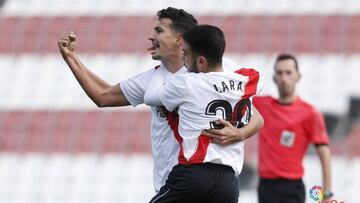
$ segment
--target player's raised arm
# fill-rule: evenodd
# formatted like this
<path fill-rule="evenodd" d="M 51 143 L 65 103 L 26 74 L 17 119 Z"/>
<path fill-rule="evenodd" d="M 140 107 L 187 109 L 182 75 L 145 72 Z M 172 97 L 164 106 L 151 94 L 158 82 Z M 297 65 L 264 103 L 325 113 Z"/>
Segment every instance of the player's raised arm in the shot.
<path fill-rule="evenodd" d="M 96 75 L 83 65 L 78 57 L 76 56 L 75 51 L 76 44 L 78 40 L 74 32 L 67 32 L 59 39 L 58 44 L 59 49 L 64 59 L 70 68 L 75 77 L 83 89 L 89 97 L 98 107 L 119 106 L 125 106 L 130 104 L 128 100 L 125 97 L 121 89 L 119 84 L 113 86 L 109 84 Z"/>

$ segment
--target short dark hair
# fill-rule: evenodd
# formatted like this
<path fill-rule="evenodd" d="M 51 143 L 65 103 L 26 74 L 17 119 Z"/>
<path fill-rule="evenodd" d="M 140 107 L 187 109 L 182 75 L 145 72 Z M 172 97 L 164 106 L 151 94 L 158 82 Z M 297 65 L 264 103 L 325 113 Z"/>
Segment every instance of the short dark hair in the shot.
<path fill-rule="evenodd" d="M 188 13 L 182 9 L 178 9 L 171 7 L 167 7 L 169 8 L 163 9 L 157 12 L 158 19 L 167 18 L 172 20 L 171 28 L 177 32 L 182 33 L 186 32 L 187 31 L 194 26 L 195 26 L 197 25 L 197 21 L 194 16 Z"/>
<path fill-rule="evenodd" d="M 226 42 L 225 44 L 225 39 L 224 34 L 221 29 L 215 26 L 209 25 L 201 25 L 193 27 L 190 31 L 184 32 L 183 37 L 185 41 L 190 47 L 192 52 L 199 55 L 203 55 L 208 61 L 210 68 L 216 65 L 222 63 L 222 58 L 224 53 Z"/>
<path fill-rule="evenodd" d="M 274 70 L 276 67 L 277 62 L 284 60 L 286 60 L 290 59 L 294 61 L 296 70 L 299 71 L 298 62 L 294 55 L 286 53 L 283 53 L 278 55 L 274 65 Z"/>

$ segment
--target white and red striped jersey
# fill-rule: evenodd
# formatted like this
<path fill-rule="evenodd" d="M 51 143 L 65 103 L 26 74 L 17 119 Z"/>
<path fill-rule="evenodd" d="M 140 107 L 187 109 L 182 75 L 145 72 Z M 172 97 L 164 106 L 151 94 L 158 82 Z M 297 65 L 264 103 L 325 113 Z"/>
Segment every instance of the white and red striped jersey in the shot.
<path fill-rule="evenodd" d="M 239 142 L 226 146 L 222 146 L 211 143 L 209 138 L 201 134 L 202 129 L 215 128 L 220 128 L 213 122 L 220 118 L 230 121 L 240 127 L 247 124 L 252 113 L 252 97 L 260 92 L 263 86 L 264 80 L 256 70 L 243 68 L 234 72 L 218 72 L 181 74 L 166 80 L 166 84 L 154 90 L 147 92 L 145 97 L 148 104 L 163 104 L 169 112 L 177 111 L 178 117 L 172 114 L 168 116 L 168 120 L 174 135 L 180 146 L 180 152 L 178 158 L 179 164 L 193 164 L 209 162 L 231 166 L 234 170 L 236 175 L 240 174 L 243 164 L 243 156 L 244 142 Z"/>
<path fill-rule="evenodd" d="M 168 117 L 172 117 L 172 113 L 167 111 L 166 108 L 161 105 L 151 105 L 152 118 L 151 125 L 151 134 L 152 154 L 154 163 L 153 168 L 153 181 L 156 192 L 158 192 L 165 182 L 173 166 L 178 163 L 179 146 L 176 140 L 170 125 Z M 183 67 L 174 74 L 166 70 L 166 68 L 162 63 L 161 65 L 144 72 L 136 76 L 120 82 L 120 87 L 127 100 L 129 101 L 131 105 L 136 106 L 144 103 L 144 99 L 146 92 L 156 89 L 164 84 L 167 79 L 187 72 L 187 68 Z M 234 70 L 236 66 L 231 60 L 224 58 L 223 61 L 224 70 Z"/>
<path fill-rule="evenodd" d="M 168 124 L 165 108 L 160 106 L 151 106 L 152 117 L 151 122 L 151 136 L 152 154 L 154 163 L 153 168 L 153 181 L 156 192 L 158 192 L 165 182 L 172 167 L 177 164 L 177 155 L 179 152 L 179 147 L 171 129 Z M 162 63 L 160 66 L 156 67 L 127 80 L 120 82 L 120 86 L 123 93 L 131 105 L 135 106 L 144 103 L 144 96 L 147 89 L 158 87 L 163 84 L 166 78 L 173 74 L 167 71 Z M 185 73 L 188 70 L 184 67 L 173 75 Z"/>

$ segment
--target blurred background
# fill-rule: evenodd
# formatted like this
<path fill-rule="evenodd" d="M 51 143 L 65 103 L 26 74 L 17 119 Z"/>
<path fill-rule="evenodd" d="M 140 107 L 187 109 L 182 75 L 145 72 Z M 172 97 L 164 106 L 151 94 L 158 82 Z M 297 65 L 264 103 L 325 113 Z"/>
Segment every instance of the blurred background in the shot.
<path fill-rule="evenodd" d="M 63 32 L 72 30 L 78 35 L 79 41 L 77 49 L 84 64 L 103 78 L 113 84 L 158 65 L 159 61 L 153 61 L 146 51 L 150 44 L 147 39 L 156 21 L 156 11 L 169 6 L 182 8 L 195 15 L 200 23 L 215 24 L 224 30 L 227 42 L 226 56 L 243 67 L 255 67 L 265 75 L 267 81 L 263 94 L 277 95 L 271 78 L 276 55 L 283 52 L 293 53 L 298 57 L 302 79 L 298 88 L 299 95 L 325 113 L 327 129 L 331 137 L 333 190 L 335 194 L 334 199 L 348 203 L 359 203 L 360 176 L 360 1 L 352 0 L 186 0 L 0 0 L 0 203 L 7 203 L 114 203 L 129 203 L 148 202 L 154 193 L 152 182 L 152 159 L 150 151 L 150 110 L 145 106 L 120 108 L 98 109 L 86 95 L 78 84 L 58 52 L 57 41 Z M 240 202 L 256 203 L 257 138 L 253 137 L 246 142 L 245 165 L 240 180 Z M 304 161 L 306 191 L 315 185 L 321 185 L 320 163 L 312 147 Z M 307 193 L 307 202 L 313 202 Z"/>

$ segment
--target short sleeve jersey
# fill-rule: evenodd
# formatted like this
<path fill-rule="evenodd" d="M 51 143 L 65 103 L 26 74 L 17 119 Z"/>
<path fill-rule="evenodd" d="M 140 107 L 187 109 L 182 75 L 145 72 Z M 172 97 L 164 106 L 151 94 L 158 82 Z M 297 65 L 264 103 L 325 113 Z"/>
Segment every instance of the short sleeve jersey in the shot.
<path fill-rule="evenodd" d="M 177 155 L 179 152 L 178 144 L 168 123 L 168 115 L 172 112 L 167 112 L 163 106 L 151 106 L 151 112 L 152 116 L 151 123 L 151 141 L 153 161 L 154 162 L 153 169 L 153 179 L 155 191 L 158 192 L 163 185 L 164 185 L 169 173 L 174 165 L 178 164 Z M 164 83 L 167 77 L 173 77 L 173 75 L 182 74 L 188 70 L 184 67 L 174 74 L 167 71 L 165 67 L 161 63 L 161 65 L 151 69 L 136 76 L 120 82 L 120 88 L 131 105 L 135 106 L 144 103 L 144 96 L 147 90 L 155 88 Z"/>
<path fill-rule="evenodd" d="M 165 183 L 170 172 L 174 165 L 178 163 L 179 146 L 175 138 L 170 124 L 174 123 L 173 120 L 173 112 L 169 112 L 162 106 L 157 106 L 155 105 L 151 107 L 152 118 L 151 121 L 151 139 L 153 162 L 154 162 L 153 171 L 153 179 L 155 190 L 157 193 Z M 181 74 L 187 73 L 187 69 L 183 67 L 174 74 L 167 71 L 165 65 L 161 64 L 142 73 L 136 76 L 120 82 L 120 87 L 126 98 L 132 106 L 136 106 L 140 104 L 144 103 L 145 94 L 150 90 L 154 89 L 165 83 L 168 79 Z M 234 70 L 235 63 L 229 59 L 223 58 L 223 62 L 224 70 Z"/>
<path fill-rule="evenodd" d="M 279 101 L 269 96 L 265 96 L 261 97 L 255 97 L 253 101 L 254 104 L 264 118 L 264 126 L 260 131 L 258 138 L 259 162 L 259 167 L 258 168 L 260 177 L 272 179 L 276 178 L 297 179 L 301 178 L 304 172 L 302 164 L 302 161 L 310 143 L 317 144 L 329 144 L 329 139 L 326 130 L 323 115 L 311 105 L 305 102 L 298 97 L 296 99 L 293 103 L 284 105 L 279 103 Z"/>
<path fill-rule="evenodd" d="M 236 174 L 240 174 L 243 163 L 243 141 L 226 146 L 217 145 L 209 142 L 209 138 L 201 134 L 202 129 L 215 128 L 219 127 L 213 122 L 220 118 L 230 121 L 240 127 L 247 124 L 251 116 L 252 102 L 252 97 L 262 89 L 263 83 L 263 79 L 256 70 L 244 68 L 232 73 L 226 72 L 192 73 L 183 74 L 166 81 L 165 85 L 159 93 L 159 96 L 162 103 L 169 111 L 177 111 L 179 115 L 179 120 L 177 124 L 175 121 L 171 127 L 180 146 L 179 164 L 194 164 L 208 162 L 227 165 L 233 168 Z"/>

